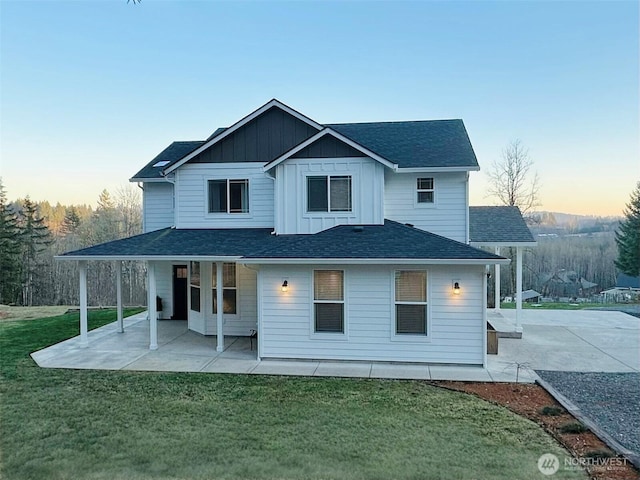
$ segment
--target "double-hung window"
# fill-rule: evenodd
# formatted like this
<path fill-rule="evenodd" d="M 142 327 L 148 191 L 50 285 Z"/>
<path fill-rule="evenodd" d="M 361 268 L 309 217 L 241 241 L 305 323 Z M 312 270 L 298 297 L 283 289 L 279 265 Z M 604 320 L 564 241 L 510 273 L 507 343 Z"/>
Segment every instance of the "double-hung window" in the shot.
<path fill-rule="evenodd" d="M 314 331 L 317 333 L 344 333 L 344 272 L 341 270 L 314 270 Z"/>
<path fill-rule="evenodd" d="M 434 203 L 434 195 L 435 191 L 434 186 L 434 178 L 430 177 L 426 178 L 417 178 L 417 203 Z"/>
<path fill-rule="evenodd" d="M 201 310 L 200 303 L 200 262 L 195 262 L 191 261 L 190 264 L 190 288 L 191 310 L 198 312 Z"/>
<path fill-rule="evenodd" d="M 352 180 L 351 176 L 328 176 L 307 176 L 307 212 L 352 212 Z"/>
<path fill-rule="evenodd" d="M 423 270 L 399 270 L 395 272 L 395 305 L 396 321 L 395 329 L 396 335 L 427 335 L 427 272 Z"/>
<path fill-rule="evenodd" d="M 223 314 L 237 314 L 237 288 L 236 263 L 223 263 Z M 212 269 L 212 286 L 213 308 L 213 314 L 217 314 L 217 264 L 213 262 Z"/>
<path fill-rule="evenodd" d="M 249 179 L 220 179 L 218 180 L 208 180 L 208 213 L 249 213 Z"/>

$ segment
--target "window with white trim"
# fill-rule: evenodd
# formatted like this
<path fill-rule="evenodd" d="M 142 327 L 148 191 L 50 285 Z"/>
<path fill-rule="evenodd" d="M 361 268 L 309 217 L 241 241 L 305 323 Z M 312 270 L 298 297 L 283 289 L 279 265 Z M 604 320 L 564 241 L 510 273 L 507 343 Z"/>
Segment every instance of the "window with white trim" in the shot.
<path fill-rule="evenodd" d="M 434 203 L 434 196 L 435 192 L 434 185 L 434 178 L 430 177 L 426 178 L 417 178 L 417 203 Z"/>
<path fill-rule="evenodd" d="M 201 310 L 200 303 L 200 262 L 196 262 L 192 261 L 190 264 L 190 296 L 191 310 L 198 312 L 202 311 Z"/>
<path fill-rule="evenodd" d="M 395 272 L 395 311 L 396 315 L 395 324 L 395 331 L 396 335 L 427 335 L 427 272 L 424 270 L 399 270 Z"/>
<path fill-rule="evenodd" d="M 352 212 L 352 176 L 307 176 L 307 212 Z"/>
<path fill-rule="evenodd" d="M 215 180 L 208 180 L 208 213 L 249 213 L 249 179 L 217 179 Z"/>
<path fill-rule="evenodd" d="M 237 286 L 236 263 L 223 263 L 223 314 L 237 314 Z M 213 314 L 217 314 L 217 264 L 213 262 L 212 269 L 212 286 L 213 308 Z"/>
<path fill-rule="evenodd" d="M 317 333 L 344 333 L 344 272 L 341 270 L 314 270 L 314 331 Z"/>

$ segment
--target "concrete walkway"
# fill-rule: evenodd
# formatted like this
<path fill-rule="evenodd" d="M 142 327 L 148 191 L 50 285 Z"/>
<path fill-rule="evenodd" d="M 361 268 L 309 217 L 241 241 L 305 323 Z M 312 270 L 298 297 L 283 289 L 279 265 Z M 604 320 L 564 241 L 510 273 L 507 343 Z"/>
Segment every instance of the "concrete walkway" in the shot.
<path fill-rule="evenodd" d="M 523 310 L 521 322 L 523 329 L 523 339 L 499 338 L 499 355 L 489 355 L 487 368 L 447 365 L 364 362 L 257 360 L 255 350 L 251 350 L 249 339 L 245 337 L 226 337 L 225 351 L 221 353 L 215 351 L 216 337 L 205 337 L 188 330 L 185 321 L 159 321 L 159 349 L 153 352 L 148 349 L 149 327 L 145 312 L 125 319 L 125 333 L 119 334 L 114 323 L 89 332 L 89 348 L 81 348 L 77 337 L 33 353 L 32 357 L 40 367 L 51 368 L 201 372 L 314 376 L 474 381 L 534 382 L 537 378 L 534 370 L 639 372 L 639 319 L 619 312 L 597 311 Z M 490 321 L 500 328 L 512 329 L 515 325 L 515 311 L 490 312 Z"/>
<path fill-rule="evenodd" d="M 499 338 L 499 355 L 488 357 L 489 367 L 492 371 L 499 371 L 501 366 L 507 371 L 512 370 L 514 364 L 523 365 L 527 371 L 536 370 L 587 372 L 640 372 L 640 319 L 621 312 L 588 310 L 522 310 L 520 322 L 523 332 L 522 339 L 506 338 Z M 503 309 L 498 313 L 490 310 L 489 320 L 496 329 L 511 331 L 515 328 L 516 311 Z"/>

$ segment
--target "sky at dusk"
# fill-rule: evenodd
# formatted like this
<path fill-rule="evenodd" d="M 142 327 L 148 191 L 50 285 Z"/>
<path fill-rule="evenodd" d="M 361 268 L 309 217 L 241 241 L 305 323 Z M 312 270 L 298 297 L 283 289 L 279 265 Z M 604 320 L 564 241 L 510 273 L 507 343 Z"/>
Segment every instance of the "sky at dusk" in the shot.
<path fill-rule="evenodd" d="M 639 10 L 637 1 L 534 1 L 467 2 L 295 1 L 143 1 L 137 5 L 124 0 L 94 1 L 0 1 L 0 174 L 10 200 L 28 195 L 36 201 L 94 204 L 102 188 L 114 191 L 172 141 L 206 139 L 217 127 L 230 125 L 274 97 L 321 123 L 462 118 L 482 169 L 471 174 L 471 205 L 493 204 L 487 196 L 487 172 L 509 142 L 519 138 L 528 149 L 542 183 L 540 209 L 580 214 L 621 215 L 640 176 L 639 116 Z"/>

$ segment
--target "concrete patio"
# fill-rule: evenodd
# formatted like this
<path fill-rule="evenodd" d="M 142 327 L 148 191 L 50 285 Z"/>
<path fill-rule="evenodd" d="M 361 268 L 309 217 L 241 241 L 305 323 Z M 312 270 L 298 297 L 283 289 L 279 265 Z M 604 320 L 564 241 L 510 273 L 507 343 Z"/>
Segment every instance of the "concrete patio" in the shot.
<path fill-rule="evenodd" d="M 216 338 L 203 336 L 188 330 L 186 321 L 160 321 L 158 325 L 158 350 L 149 350 L 149 323 L 144 312 L 125 319 L 125 333 L 118 333 L 116 322 L 89 332 L 89 347 L 81 348 L 79 336 L 33 353 L 32 357 L 40 367 L 51 368 L 192 372 L 317 376 L 473 381 L 510 381 L 533 382 L 538 378 L 533 370 L 620 372 L 640 372 L 638 319 L 620 312 L 591 311 L 523 310 L 520 322 L 523 328 L 523 338 L 499 338 L 499 355 L 489 355 L 486 368 L 475 366 L 365 362 L 257 360 L 256 351 L 251 349 L 249 337 L 226 337 L 224 352 L 216 352 Z M 515 323 L 515 310 L 503 310 L 489 313 L 490 320 L 497 329 L 513 330 Z"/>

